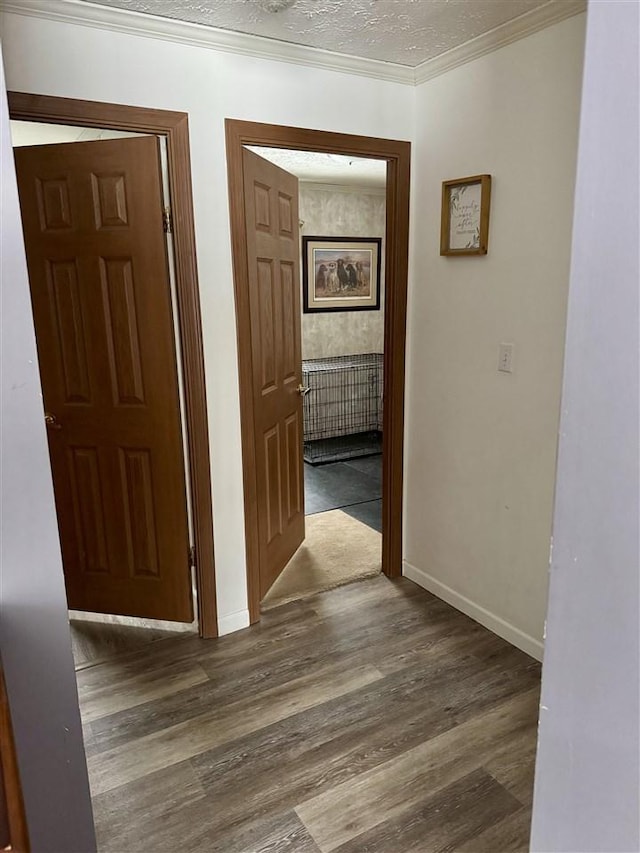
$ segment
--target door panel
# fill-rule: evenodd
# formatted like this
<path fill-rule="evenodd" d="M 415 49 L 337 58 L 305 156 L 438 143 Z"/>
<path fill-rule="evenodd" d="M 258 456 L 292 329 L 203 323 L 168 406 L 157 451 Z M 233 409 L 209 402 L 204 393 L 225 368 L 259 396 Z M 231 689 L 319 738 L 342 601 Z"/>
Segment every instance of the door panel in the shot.
<path fill-rule="evenodd" d="M 74 512 L 77 551 L 81 570 L 85 572 L 96 572 L 109 573 L 109 558 L 107 552 L 107 537 L 106 510 L 99 466 L 97 448 L 77 448 L 68 449 L 69 474 Z"/>
<path fill-rule="evenodd" d="M 64 384 L 65 403 L 90 403 L 90 388 L 84 325 L 80 298 L 77 268 L 75 261 L 65 261 L 55 262 L 47 261 L 47 281 L 54 328 L 53 331 L 59 345 L 60 368 Z"/>
<path fill-rule="evenodd" d="M 304 512 L 303 499 L 304 490 L 303 485 L 303 465 L 300 455 L 300 448 L 302 444 L 302 438 L 300 434 L 300 419 L 296 412 L 285 420 L 286 458 L 287 468 L 286 472 L 287 504 L 287 521 L 291 521 L 299 514 Z"/>
<path fill-rule="evenodd" d="M 181 621 L 193 620 L 185 478 L 173 323 L 163 222 L 159 150 L 155 136 L 20 148 L 15 153 L 45 408 L 53 417 L 47 427 L 69 608 Z"/>
<path fill-rule="evenodd" d="M 100 271 L 107 346 L 114 405 L 145 405 L 138 325 L 135 301 L 135 290 L 131 258 L 123 259 L 108 259 L 100 258 Z"/>
<path fill-rule="evenodd" d="M 304 501 L 302 451 L 302 399 L 297 390 L 301 380 L 301 342 L 298 207 L 298 187 L 296 178 L 245 149 L 243 155 L 251 327 L 251 344 L 255 422 L 258 513 L 260 552 L 260 598 L 264 596 L 304 538 Z"/>

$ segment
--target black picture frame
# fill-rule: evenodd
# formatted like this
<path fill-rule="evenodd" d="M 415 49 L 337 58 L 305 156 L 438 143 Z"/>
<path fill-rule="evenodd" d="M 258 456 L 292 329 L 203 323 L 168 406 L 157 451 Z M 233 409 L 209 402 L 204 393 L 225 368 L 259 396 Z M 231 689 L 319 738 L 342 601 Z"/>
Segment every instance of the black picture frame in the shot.
<path fill-rule="evenodd" d="M 302 244 L 303 313 L 317 313 L 380 310 L 382 237 L 347 237 L 303 236 Z"/>

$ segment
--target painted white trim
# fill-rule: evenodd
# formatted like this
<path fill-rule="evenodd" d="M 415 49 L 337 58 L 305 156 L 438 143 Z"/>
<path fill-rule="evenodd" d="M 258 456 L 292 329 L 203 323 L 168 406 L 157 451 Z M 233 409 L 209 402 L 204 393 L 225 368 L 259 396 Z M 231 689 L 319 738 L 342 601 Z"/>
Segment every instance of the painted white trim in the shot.
<path fill-rule="evenodd" d="M 369 186 L 354 184 L 337 184 L 323 183 L 305 180 L 299 180 L 299 187 L 306 189 L 315 190 L 333 193 L 335 192 L 342 193 L 371 195 L 374 196 L 386 196 L 386 186 Z"/>
<path fill-rule="evenodd" d="M 414 566 L 403 560 L 403 575 L 451 605 L 537 660 L 542 661 L 544 646 L 542 642 L 525 633 L 513 625 L 434 578 L 425 571 Z"/>
<path fill-rule="evenodd" d="M 245 628 L 250 625 L 250 618 L 248 609 L 238 611 L 222 616 L 218 616 L 218 630 L 219 636 L 223 636 Z"/>
<path fill-rule="evenodd" d="M 341 54 L 321 49 L 233 31 L 111 7 L 107 7 L 81 0 L 1 0 L 0 8 L 3 12 L 107 30 L 258 58 L 278 61 L 414 85 L 414 69 L 408 66 Z"/>
<path fill-rule="evenodd" d="M 417 85 L 586 10 L 587 0 L 553 0 L 441 55 L 414 67 L 395 63 L 340 54 L 322 49 L 147 14 L 76 0 L 0 0 L 0 12 L 89 27 L 269 60 L 319 68 L 409 85 Z"/>
<path fill-rule="evenodd" d="M 545 28 L 586 11 L 588 0 L 550 0 L 546 4 L 517 17 L 463 44 L 417 66 L 415 70 L 414 84 L 418 85 L 519 40 L 534 34 Z"/>

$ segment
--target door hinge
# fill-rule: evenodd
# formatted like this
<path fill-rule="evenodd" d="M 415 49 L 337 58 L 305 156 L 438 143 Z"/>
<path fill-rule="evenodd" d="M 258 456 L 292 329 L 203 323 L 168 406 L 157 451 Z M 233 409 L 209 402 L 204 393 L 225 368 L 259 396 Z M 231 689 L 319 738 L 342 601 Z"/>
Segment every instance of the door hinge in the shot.
<path fill-rule="evenodd" d="M 196 550 L 195 546 L 191 546 L 188 553 L 189 569 L 196 567 Z"/>
<path fill-rule="evenodd" d="M 171 208 L 168 206 L 163 208 L 163 228 L 164 232 L 169 234 L 173 233 L 173 228 L 172 213 Z"/>

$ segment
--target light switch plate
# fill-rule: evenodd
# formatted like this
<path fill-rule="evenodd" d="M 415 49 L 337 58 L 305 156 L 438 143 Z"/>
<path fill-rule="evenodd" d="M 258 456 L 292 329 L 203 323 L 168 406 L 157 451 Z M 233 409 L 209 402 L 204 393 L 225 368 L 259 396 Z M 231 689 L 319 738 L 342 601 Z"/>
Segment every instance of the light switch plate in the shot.
<path fill-rule="evenodd" d="M 501 343 L 499 347 L 498 372 L 512 373 L 513 353 L 514 344 L 510 343 Z"/>

